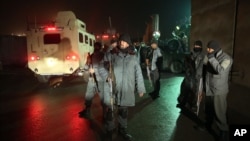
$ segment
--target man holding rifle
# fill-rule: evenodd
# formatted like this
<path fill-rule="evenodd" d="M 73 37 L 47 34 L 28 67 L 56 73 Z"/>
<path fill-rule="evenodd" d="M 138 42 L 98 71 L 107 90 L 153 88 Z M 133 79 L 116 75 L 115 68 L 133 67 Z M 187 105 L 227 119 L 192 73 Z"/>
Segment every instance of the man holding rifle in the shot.
<path fill-rule="evenodd" d="M 94 45 L 94 52 L 91 56 L 89 53 L 88 57 L 87 62 L 85 66 L 85 69 L 89 71 L 90 75 L 89 76 L 89 80 L 87 85 L 87 89 L 85 95 L 85 109 L 84 109 L 80 112 L 79 113 L 79 117 L 90 118 L 90 109 L 94 95 L 97 93 L 99 96 L 101 100 L 103 107 L 105 108 L 107 104 L 109 104 L 108 98 L 105 98 L 105 93 L 109 93 L 108 91 L 108 87 L 109 87 L 105 80 L 102 79 L 98 70 L 98 69 L 102 64 L 103 66 L 103 61 L 104 53 L 100 50 L 102 49 L 102 45 L 100 42 L 96 42 Z"/>
<path fill-rule="evenodd" d="M 103 77 L 108 79 L 114 81 L 115 85 L 113 90 L 115 105 L 117 107 L 118 117 L 117 115 L 118 127 L 118 133 L 126 140 L 130 141 L 133 137 L 127 132 L 128 108 L 135 105 L 135 89 L 141 98 L 145 92 L 144 80 L 143 77 L 140 66 L 136 57 L 134 48 L 132 45 L 130 37 L 128 34 L 122 34 L 119 39 L 119 45 L 118 50 L 110 53 L 109 57 L 105 60 L 110 65 L 105 65 L 110 67 L 106 69 L 106 73 Z M 107 135 L 112 139 L 113 130 L 115 129 L 114 119 L 107 119 L 106 125 Z M 111 115 L 109 117 L 117 117 Z"/>

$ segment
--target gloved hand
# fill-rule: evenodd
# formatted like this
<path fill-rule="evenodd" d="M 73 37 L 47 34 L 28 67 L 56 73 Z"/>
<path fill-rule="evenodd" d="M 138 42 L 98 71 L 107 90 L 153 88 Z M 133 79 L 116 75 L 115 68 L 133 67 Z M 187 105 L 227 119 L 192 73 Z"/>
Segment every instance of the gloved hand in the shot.
<path fill-rule="evenodd" d="M 208 59 L 211 59 L 209 58 L 215 57 L 215 52 L 214 51 L 207 54 Z"/>

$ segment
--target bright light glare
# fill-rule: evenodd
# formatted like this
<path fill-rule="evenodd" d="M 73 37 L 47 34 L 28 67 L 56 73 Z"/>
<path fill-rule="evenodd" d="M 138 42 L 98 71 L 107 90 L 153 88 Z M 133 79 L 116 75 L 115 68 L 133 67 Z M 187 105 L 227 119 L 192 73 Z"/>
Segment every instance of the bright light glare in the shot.
<path fill-rule="evenodd" d="M 47 66 L 51 67 L 55 66 L 56 62 L 57 64 L 57 59 L 53 58 L 48 58 L 44 61 L 46 61 Z"/>
<path fill-rule="evenodd" d="M 153 37 L 158 40 L 160 36 L 161 35 L 159 31 L 155 31 L 153 34 Z"/>
<path fill-rule="evenodd" d="M 77 56 L 75 55 L 69 55 L 65 57 L 67 58 L 65 59 L 70 60 L 77 60 Z"/>
<path fill-rule="evenodd" d="M 106 38 L 105 39 L 110 37 L 107 35 L 103 35 L 102 38 Z"/>
<path fill-rule="evenodd" d="M 54 27 L 48 27 L 47 30 L 50 31 L 55 31 L 57 29 Z"/>
<path fill-rule="evenodd" d="M 33 57 L 32 55 L 31 60 L 34 61 L 35 59 L 34 55 Z"/>
<path fill-rule="evenodd" d="M 76 60 L 76 56 L 74 54 L 72 57 L 73 60 Z"/>
<path fill-rule="evenodd" d="M 40 60 L 40 57 L 38 56 L 32 56 L 30 57 L 31 61 Z"/>

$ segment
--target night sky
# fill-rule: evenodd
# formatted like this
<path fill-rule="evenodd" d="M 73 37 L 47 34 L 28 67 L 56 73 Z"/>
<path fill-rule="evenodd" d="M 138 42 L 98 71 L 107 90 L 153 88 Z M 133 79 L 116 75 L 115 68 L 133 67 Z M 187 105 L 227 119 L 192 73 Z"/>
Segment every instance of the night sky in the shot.
<path fill-rule="evenodd" d="M 145 31 L 146 27 L 146 22 L 151 14 L 159 14 L 160 28 L 161 33 L 163 38 L 170 36 L 171 32 L 176 24 L 179 21 L 189 17 L 191 12 L 191 0 L 22 0 L 8 0 L 3 2 L 0 6 L 0 17 L 1 19 L 0 34 L 22 33 L 26 31 L 27 25 L 27 18 L 30 22 L 34 22 L 36 18 L 36 23 L 49 23 L 54 20 L 57 12 L 60 11 L 69 10 L 74 12 L 77 18 L 78 18 L 85 22 L 87 26 L 87 31 L 95 33 L 101 33 L 106 31 L 109 26 L 109 15 L 111 18 L 113 27 L 116 27 L 117 32 L 122 33 L 126 32 L 133 36 L 142 37 Z"/>

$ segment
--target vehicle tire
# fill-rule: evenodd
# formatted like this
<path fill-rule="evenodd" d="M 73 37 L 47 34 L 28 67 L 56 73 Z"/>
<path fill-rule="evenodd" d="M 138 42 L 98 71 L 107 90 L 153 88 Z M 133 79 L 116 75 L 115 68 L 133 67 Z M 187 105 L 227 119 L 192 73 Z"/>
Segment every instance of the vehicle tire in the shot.
<path fill-rule="evenodd" d="M 46 75 L 36 75 L 37 80 L 41 83 L 48 83 L 48 82 L 50 78 L 50 76 Z"/>
<path fill-rule="evenodd" d="M 179 40 L 175 39 L 170 39 L 167 44 L 168 47 L 170 51 L 177 51 L 181 46 L 181 42 Z"/>
<path fill-rule="evenodd" d="M 172 73 L 179 73 L 183 72 L 183 63 L 182 62 L 178 60 L 173 60 L 175 61 L 172 61 L 170 65 L 170 69 Z"/>

